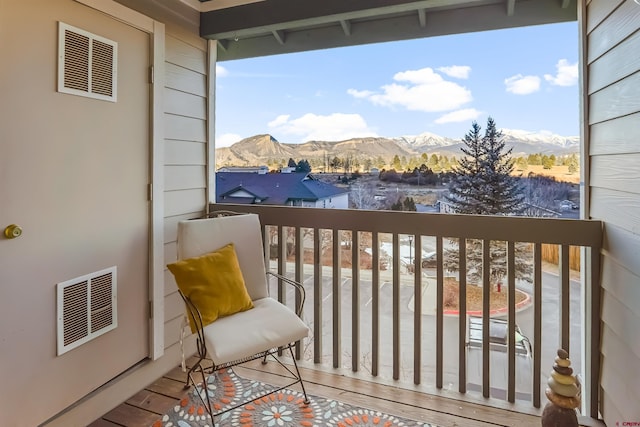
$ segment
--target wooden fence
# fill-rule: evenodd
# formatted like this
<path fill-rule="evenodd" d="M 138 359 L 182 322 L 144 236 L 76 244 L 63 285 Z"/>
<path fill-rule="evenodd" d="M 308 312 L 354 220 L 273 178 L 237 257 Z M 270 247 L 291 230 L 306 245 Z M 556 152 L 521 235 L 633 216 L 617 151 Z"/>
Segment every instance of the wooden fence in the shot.
<path fill-rule="evenodd" d="M 558 264 L 559 260 L 559 245 L 546 244 L 542 244 L 542 258 L 543 260 L 554 264 Z M 569 246 L 569 266 L 571 270 L 580 271 L 580 247 L 576 246 Z"/>

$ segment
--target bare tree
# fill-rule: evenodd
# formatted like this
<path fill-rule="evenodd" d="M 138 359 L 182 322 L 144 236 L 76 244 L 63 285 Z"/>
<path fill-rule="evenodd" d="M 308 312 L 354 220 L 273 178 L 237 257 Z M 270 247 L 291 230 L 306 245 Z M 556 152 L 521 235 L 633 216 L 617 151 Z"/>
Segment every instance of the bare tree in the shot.
<path fill-rule="evenodd" d="M 379 204 L 374 195 L 374 187 L 372 184 L 368 184 L 361 182 L 357 182 L 351 185 L 350 190 L 349 198 L 352 205 L 355 209 L 377 210 L 379 208 Z"/>

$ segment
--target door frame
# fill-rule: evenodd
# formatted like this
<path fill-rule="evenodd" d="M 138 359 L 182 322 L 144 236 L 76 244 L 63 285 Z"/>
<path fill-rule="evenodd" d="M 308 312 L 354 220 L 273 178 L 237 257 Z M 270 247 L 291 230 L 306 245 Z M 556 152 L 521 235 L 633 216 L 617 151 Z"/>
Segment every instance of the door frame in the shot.
<path fill-rule="evenodd" d="M 150 49 L 150 86 L 150 156 L 151 170 L 149 188 L 149 199 L 151 204 L 150 215 L 149 248 L 149 356 L 153 361 L 159 359 L 164 353 L 164 154 L 163 145 L 164 137 L 163 114 L 163 101 L 165 50 L 165 25 L 112 0 L 74 0 L 80 3 L 99 11 L 119 21 L 149 34 L 151 42 Z"/>

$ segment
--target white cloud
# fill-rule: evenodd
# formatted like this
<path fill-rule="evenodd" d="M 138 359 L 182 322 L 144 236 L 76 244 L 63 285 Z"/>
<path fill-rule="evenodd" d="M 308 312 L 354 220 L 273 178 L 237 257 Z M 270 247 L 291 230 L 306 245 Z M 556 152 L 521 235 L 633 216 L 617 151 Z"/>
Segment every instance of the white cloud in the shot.
<path fill-rule="evenodd" d="M 424 85 L 432 84 L 436 84 L 442 82 L 443 78 L 438 74 L 434 72 L 431 68 L 427 67 L 422 69 L 416 70 L 410 70 L 396 73 L 393 78 L 397 81 L 407 81 L 414 84 L 426 84 Z"/>
<path fill-rule="evenodd" d="M 578 72 L 578 63 L 571 64 L 565 59 L 560 59 L 556 65 L 556 74 L 555 76 L 548 74 L 544 75 L 545 80 L 549 82 L 553 85 L 562 86 L 572 86 L 577 84 L 579 75 Z"/>
<path fill-rule="evenodd" d="M 527 95 L 539 91 L 540 87 L 541 79 L 537 76 L 523 76 L 522 74 L 518 74 L 504 80 L 506 87 L 506 91 L 518 95 Z"/>
<path fill-rule="evenodd" d="M 370 129 L 363 117 L 358 114 L 353 114 L 333 113 L 325 116 L 308 113 L 298 118 L 291 119 L 289 115 L 283 115 L 279 116 L 268 124 L 274 133 L 279 133 L 300 138 L 297 142 L 304 142 L 312 140 L 339 141 L 356 137 L 377 136 L 375 132 Z"/>
<path fill-rule="evenodd" d="M 349 89 L 347 93 L 359 99 L 366 99 L 375 105 L 390 107 L 401 107 L 412 111 L 439 112 L 457 109 L 473 100 L 470 90 L 456 83 L 446 80 L 439 74 L 435 72 L 430 67 L 417 70 L 412 70 L 396 73 L 393 78 L 397 83 L 388 84 L 381 87 L 381 92 L 375 92 L 367 90 L 361 91 L 354 89 Z"/>
<path fill-rule="evenodd" d="M 347 92 L 350 95 L 356 98 L 367 98 L 373 95 L 374 93 L 375 92 L 365 90 L 363 91 L 359 91 L 355 89 L 348 89 Z"/>
<path fill-rule="evenodd" d="M 271 128 L 275 128 L 280 126 L 288 122 L 290 115 L 281 115 L 267 124 Z"/>
<path fill-rule="evenodd" d="M 225 77 L 229 75 L 229 71 L 224 67 L 220 65 L 216 64 L 216 77 Z"/>
<path fill-rule="evenodd" d="M 473 108 L 468 109 L 464 109 L 451 112 L 443 115 L 434 121 L 437 124 L 464 122 L 477 119 L 480 116 L 481 112 Z"/>
<path fill-rule="evenodd" d="M 471 71 L 471 67 L 467 66 L 459 66 L 456 65 L 452 66 L 439 67 L 437 70 L 451 77 L 462 79 L 468 79 L 469 75 Z"/>
<path fill-rule="evenodd" d="M 216 137 L 215 142 L 215 146 L 219 148 L 222 147 L 227 147 L 243 139 L 240 135 L 236 134 L 227 133 Z"/>

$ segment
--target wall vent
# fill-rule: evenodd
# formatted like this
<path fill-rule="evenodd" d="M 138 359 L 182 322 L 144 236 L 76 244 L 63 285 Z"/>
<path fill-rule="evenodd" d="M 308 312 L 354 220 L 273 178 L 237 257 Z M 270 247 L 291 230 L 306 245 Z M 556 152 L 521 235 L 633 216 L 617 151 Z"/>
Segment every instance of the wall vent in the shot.
<path fill-rule="evenodd" d="M 57 354 L 61 355 L 117 327 L 117 307 L 116 303 L 117 297 L 117 269 L 116 266 L 57 284 Z"/>
<path fill-rule="evenodd" d="M 58 91 L 65 93 L 116 102 L 117 98 L 117 43 L 61 22 L 59 22 L 58 59 Z"/>

